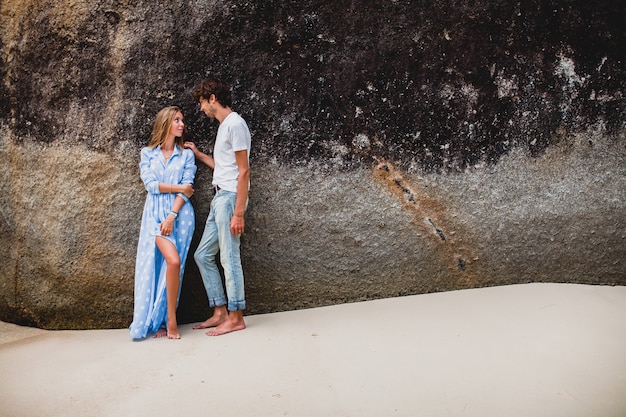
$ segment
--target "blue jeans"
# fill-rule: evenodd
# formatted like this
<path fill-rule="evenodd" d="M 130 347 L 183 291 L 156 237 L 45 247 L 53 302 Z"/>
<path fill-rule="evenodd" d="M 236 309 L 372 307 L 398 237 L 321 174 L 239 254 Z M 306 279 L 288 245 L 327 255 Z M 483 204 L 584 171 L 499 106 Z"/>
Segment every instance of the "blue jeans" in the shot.
<path fill-rule="evenodd" d="M 210 206 L 210 211 L 200 243 L 194 254 L 195 261 L 200 271 L 208 298 L 210 307 L 222 306 L 228 304 L 228 311 L 245 310 L 244 277 L 240 254 L 240 235 L 233 235 L 230 230 L 230 221 L 233 216 L 236 202 L 236 193 L 220 190 L 215 195 Z M 224 270 L 227 298 L 225 295 L 224 288 L 215 257 L 220 253 L 220 262 Z"/>

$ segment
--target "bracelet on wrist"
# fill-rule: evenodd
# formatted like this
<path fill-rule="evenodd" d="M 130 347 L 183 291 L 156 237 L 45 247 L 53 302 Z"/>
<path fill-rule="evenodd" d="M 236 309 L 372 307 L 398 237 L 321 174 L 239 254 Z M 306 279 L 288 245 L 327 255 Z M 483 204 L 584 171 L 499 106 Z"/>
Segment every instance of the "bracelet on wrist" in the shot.
<path fill-rule="evenodd" d="M 168 215 L 172 215 L 174 218 L 175 220 L 178 216 L 178 213 L 173 211 L 170 211 L 169 210 Z"/>

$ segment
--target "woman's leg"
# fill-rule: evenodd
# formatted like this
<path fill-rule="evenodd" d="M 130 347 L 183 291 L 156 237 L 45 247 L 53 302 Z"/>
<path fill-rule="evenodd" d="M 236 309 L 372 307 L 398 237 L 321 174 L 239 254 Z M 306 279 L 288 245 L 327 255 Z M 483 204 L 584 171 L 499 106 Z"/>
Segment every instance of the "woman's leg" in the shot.
<path fill-rule="evenodd" d="M 156 237 L 156 244 L 164 258 L 167 264 L 166 275 L 166 287 L 167 309 L 168 314 L 167 337 L 170 339 L 180 339 L 180 336 L 177 325 L 176 312 L 178 297 L 180 282 L 180 258 L 175 246 L 171 242 L 164 238 L 160 237 Z"/>

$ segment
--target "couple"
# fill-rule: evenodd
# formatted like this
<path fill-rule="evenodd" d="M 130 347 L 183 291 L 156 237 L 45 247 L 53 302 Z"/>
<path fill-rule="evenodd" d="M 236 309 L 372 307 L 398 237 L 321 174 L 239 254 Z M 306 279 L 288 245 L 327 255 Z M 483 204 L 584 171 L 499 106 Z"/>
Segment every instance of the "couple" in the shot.
<path fill-rule="evenodd" d="M 247 206 L 250 176 L 249 163 L 251 136 L 245 121 L 231 109 L 232 101 L 230 87 L 215 77 L 201 82 L 193 93 L 193 97 L 205 115 L 220 122 L 212 157 L 199 151 L 193 142 L 184 142 L 182 137 L 186 130 L 181 110 L 177 107 L 166 107 L 157 114 L 149 144 L 141 151 L 140 174 L 148 193 L 142 217 L 135 272 L 134 313 L 130 331 L 132 339 L 143 339 L 151 332 L 156 337 L 180 338 L 176 316 L 185 263 L 193 235 L 195 220 L 194 210 L 189 199 L 194 193 L 193 184 L 196 171 L 195 158 L 214 170 L 212 184 L 215 191 L 203 235 L 194 256 L 200 271 L 213 315 L 193 329 L 210 329 L 207 335 L 220 335 L 245 328 L 243 313 L 245 306 L 244 280 L 240 254 L 240 237 L 244 230 L 244 214 Z M 215 261 L 218 251 L 225 276 L 226 293 Z"/>

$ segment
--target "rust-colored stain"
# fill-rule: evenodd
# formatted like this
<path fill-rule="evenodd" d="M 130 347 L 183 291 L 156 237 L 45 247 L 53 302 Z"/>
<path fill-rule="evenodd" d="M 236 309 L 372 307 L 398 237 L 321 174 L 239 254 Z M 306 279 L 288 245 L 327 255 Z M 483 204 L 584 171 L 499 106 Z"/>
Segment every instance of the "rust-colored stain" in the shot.
<path fill-rule="evenodd" d="M 464 233 L 462 226 L 454 223 L 444 204 L 425 187 L 418 183 L 411 183 L 390 163 L 386 161 L 380 161 L 374 170 L 374 177 L 381 183 L 402 203 L 403 207 L 414 215 L 413 225 L 436 243 L 439 256 L 438 261 L 446 265 L 450 272 L 456 276 L 460 286 L 472 286 L 477 282 L 476 275 L 476 268 L 479 258 L 471 253 L 471 244 L 465 240 L 470 238 L 468 233 Z"/>

